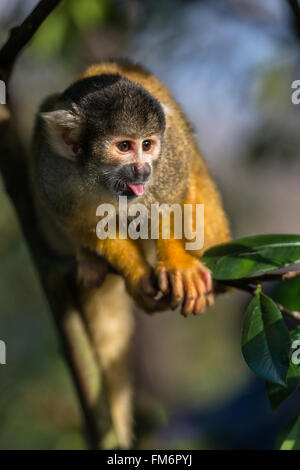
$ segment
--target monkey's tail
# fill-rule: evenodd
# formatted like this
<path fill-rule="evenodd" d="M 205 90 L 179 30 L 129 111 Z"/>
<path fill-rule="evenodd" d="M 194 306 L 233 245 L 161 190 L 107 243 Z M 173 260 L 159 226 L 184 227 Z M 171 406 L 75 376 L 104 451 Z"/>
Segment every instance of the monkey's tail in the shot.
<path fill-rule="evenodd" d="M 121 447 L 125 449 L 130 448 L 132 441 L 133 414 L 132 409 L 132 389 L 129 362 L 130 342 L 134 327 L 132 312 L 132 303 L 126 292 L 123 279 L 115 274 L 108 274 L 100 288 L 85 291 L 83 296 L 82 307 L 101 367 L 108 398 L 112 420 Z"/>

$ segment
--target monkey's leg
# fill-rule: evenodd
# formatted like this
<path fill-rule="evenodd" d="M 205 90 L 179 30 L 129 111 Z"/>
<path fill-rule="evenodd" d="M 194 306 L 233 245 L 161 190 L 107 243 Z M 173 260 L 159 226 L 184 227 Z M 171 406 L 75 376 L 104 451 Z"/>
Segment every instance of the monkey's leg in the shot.
<path fill-rule="evenodd" d="M 81 295 L 82 308 L 100 365 L 103 372 L 103 376 L 108 398 L 110 410 L 113 422 L 121 447 L 125 449 L 130 447 L 132 440 L 132 426 L 133 422 L 132 409 L 132 391 L 129 364 L 130 342 L 134 327 L 133 318 L 131 312 L 132 303 L 126 292 L 123 279 L 119 276 L 114 274 L 108 274 L 100 288 L 96 289 L 87 289 L 82 286 Z"/>

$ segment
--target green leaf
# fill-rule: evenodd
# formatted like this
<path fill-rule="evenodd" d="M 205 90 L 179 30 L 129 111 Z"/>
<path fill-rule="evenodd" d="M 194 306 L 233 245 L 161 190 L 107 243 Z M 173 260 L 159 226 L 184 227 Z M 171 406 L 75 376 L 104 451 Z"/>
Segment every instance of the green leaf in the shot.
<path fill-rule="evenodd" d="M 277 448 L 280 450 L 300 450 L 300 413 L 298 413 L 284 429 L 280 433 L 278 439 L 278 443 Z"/>
<path fill-rule="evenodd" d="M 233 280 L 242 278 L 279 268 L 295 263 L 300 262 L 300 235 L 289 235 L 285 234 L 279 235 L 260 235 L 238 239 L 228 243 L 215 246 L 206 251 L 201 259 L 211 271 L 215 280 Z"/>
<path fill-rule="evenodd" d="M 300 325 L 296 329 L 290 332 L 291 343 L 290 354 L 290 359 L 288 371 L 287 376 L 287 388 L 280 385 L 269 382 L 266 383 L 266 386 L 270 404 L 273 410 L 276 411 L 283 401 L 297 389 L 300 385 Z"/>
<path fill-rule="evenodd" d="M 299 311 L 300 309 L 300 277 L 294 277 L 296 278 L 287 279 L 276 284 L 274 289 L 274 293 L 272 293 L 272 298 L 277 302 L 283 305 L 290 310 L 294 310 Z"/>
<path fill-rule="evenodd" d="M 247 309 L 242 334 L 242 352 L 245 360 L 252 371 L 265 380 L 285 386 L 289 363 L 290 336 L 281 313 L 271 298 L 263 294 L 259 287 L 257 293 L 250 303 Z"/>

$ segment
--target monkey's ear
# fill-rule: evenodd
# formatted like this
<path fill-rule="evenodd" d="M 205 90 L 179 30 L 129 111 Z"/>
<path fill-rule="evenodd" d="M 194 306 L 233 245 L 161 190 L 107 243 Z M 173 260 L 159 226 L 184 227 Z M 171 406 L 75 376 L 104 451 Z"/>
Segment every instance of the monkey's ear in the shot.
<path fill-rule="evenodd" d="M 53 111 L 40 113 L 40 116 L 45 124 L 50 142 L 59 155 L 69 159 L 74 160 L 79 152 L 79 140 L 83 127 L 82 119 L 76 114 L 71 111 L 63 109 Z"/>
<path fill-rule="evenodd" d="M 170 107 L 163 103 L 161 103 L 161 105 L 163 109 L 165 116 L 170 116 L 172 113 Z"/>

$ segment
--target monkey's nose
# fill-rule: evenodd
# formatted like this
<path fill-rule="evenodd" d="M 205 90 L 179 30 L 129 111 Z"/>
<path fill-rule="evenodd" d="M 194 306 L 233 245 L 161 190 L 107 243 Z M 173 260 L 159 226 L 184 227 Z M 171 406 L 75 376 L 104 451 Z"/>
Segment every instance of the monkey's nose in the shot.
<path fill-rule="evenodd" d="M 142 182 L 146 181 L 150 176 L 151 172 L 151 168 L 149 164 L 147 163 L 143 164 L 133 163 L 131 166 L 132 173 L 135 180 L 138 180 Z"/>

